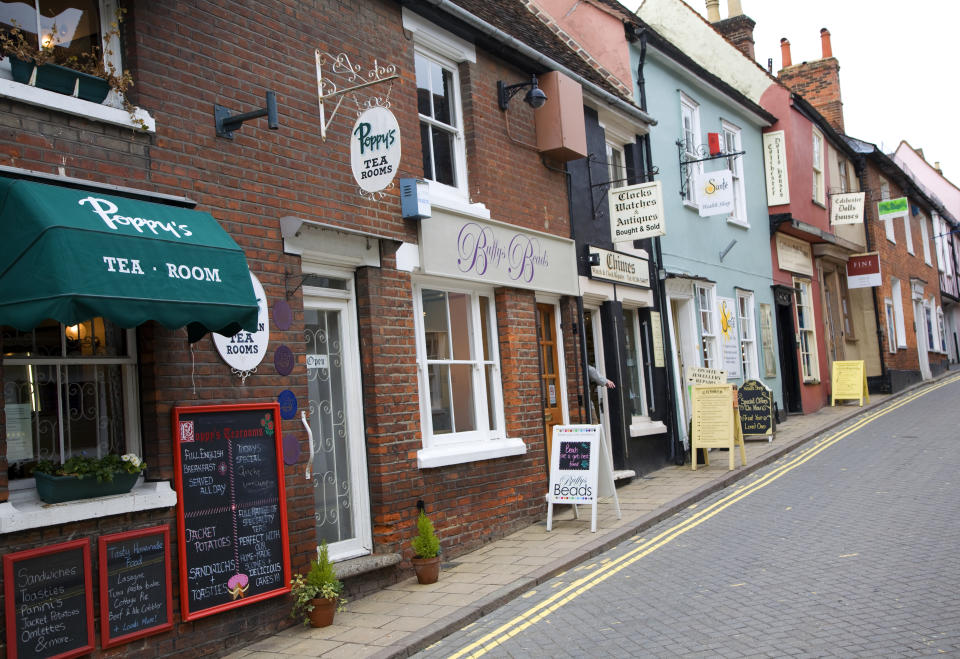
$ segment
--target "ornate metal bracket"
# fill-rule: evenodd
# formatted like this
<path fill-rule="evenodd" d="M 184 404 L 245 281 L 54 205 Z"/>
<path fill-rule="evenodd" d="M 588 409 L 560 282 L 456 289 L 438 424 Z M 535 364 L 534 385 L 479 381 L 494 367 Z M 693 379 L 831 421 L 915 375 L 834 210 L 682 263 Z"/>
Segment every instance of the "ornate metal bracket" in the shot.
<path fill-rule="evenodd" d="M 316 49 L 315 53 L 319 102 L 321 137 L 326 140 L 326 132 L 340 108 L 345 94 L 351 94 L 357 106 L 358 112 L 371 107 L 390 107 L 389 97 L 392 90 L 392 83 L 388 88 L 384 96 L 372 95 L 361 103 L 354 92 L 384 82 L 388 82 L 400 77 L 398 68 L 394 64 L 381 65 L 374 58 L 372 67 L 364 74 L 362 66 L 352 64 L 347 53 L 341 53 L 334 56 Z M 325 100 L 334 98 L 338 98 L 328 120 L 326 116 L 324 104 Z M 328 76 L 324 78 L 323 69 L 329 64 Z M 344 85 L 350 85 L 343 88 L 338 87 L 337 78 Z"/>
<path fill-rule="evenodd" d="M 602 188 L 600 197 L 594 205 L 593 210 L 593 219 L 596 220 L 598 212 L 603 202 L 605 196 L 614 185 L 618 183 L 629 184 L 629 178 L 627 177 L 593 183 L 592 171 L 589 164 L 595 162 L 602 162 L 605 164 L 610 164 L 605 161 L 601 161 L 594 153 L 588 155 L 588 165 L 587 170 L 589 182 L 589 186 L 591 190 L 591 197 L 593 194 L 593 190 L 597 188 Z M 647 173 L 648 180 L 653 181 L 654 176 L 659 175 L 659 168 L 655 166 Z M 627 172 L 627 166 L 621 167 Z"/>
<path fill-rule="evenodd" d="M 745 151 L 722 153 L 710 155 L 708 145 L 701 144 L 697 146 L 694 153 L 699 157 L 686 160 L 686 153 L 684 140 L 677 140 L 676 144 L 678 148 L 680 172 L 680 194 L 681 198 L 686 198 L 689 181 L 689 166 L 698 163 L 725 158 L 733 158 L 745 154 Z"/>
<path fill-rule="evenodd" d="M 255 367 L 249 370 L 243 370 L 231 367 L 231 373 L 237 375 L 241 380 L 241 384 L 245 384 L 246 379 L 257 371 L 257 368 Z"/>

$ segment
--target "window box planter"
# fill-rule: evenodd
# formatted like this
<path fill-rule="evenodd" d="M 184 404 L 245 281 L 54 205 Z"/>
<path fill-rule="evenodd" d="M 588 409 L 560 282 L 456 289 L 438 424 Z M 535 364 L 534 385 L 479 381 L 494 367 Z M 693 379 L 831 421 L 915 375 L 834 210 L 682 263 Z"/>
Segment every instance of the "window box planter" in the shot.
<path fill-rule="evenodd" d="M 56 476 L 45 473 L 35 472 L 34 477 L 39 498 L 46 503 L 59 503 L 67 501 L 128 493 L 136 483 L 140 473 L 115 472 L 112 481 L 106 481 L 98 482 L 96 477 L 90 476 L 79 478 L 75 476 Z"/>
<path fill-rule="evenodd" d="M 11 63 L 12 74 L 15 81 L 24 84 L 75 97 L 98 104 L 103 102 L 110 90 L 109 83 L 105 79 L 58 65 L 49 63 L 38 66 L 34 62 L 25 61 L 11 55 L 6 55 Z"/>

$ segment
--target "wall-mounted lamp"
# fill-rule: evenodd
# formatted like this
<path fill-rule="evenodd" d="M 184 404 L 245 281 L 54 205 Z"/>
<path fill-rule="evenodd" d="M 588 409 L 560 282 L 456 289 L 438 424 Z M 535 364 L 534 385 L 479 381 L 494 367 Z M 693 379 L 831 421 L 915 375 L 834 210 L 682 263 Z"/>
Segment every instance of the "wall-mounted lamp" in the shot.
<path fill-rule="evenodd" d="M 215 103 L 215 126 L 217 136 L 233 139 L 233 131 L 240 129 L 245 121 L 264 116 L 268 116 L 268 127 L 275 130 L 279 128 L 277 104 L 275 92 L 269 91 L 266 95 L 266 107 L 256 110 L 240 114 L 232 115 L 230 109 Z"/>
<path fill-rule="evenodd" d="M 511 85 L 506 85 L 501 81 L 497 81 L 498 97 L 498 103 L 501 110 L 505 111 L 510 101 L 521 89 L 529 87 L 529 89 L 524 97 L 524 101 L 534 109 L 542 107 L 548 99 L 545 93 L 539 88 L 536 76 L 531 74 L 531 82 L 519 83 Z"/>

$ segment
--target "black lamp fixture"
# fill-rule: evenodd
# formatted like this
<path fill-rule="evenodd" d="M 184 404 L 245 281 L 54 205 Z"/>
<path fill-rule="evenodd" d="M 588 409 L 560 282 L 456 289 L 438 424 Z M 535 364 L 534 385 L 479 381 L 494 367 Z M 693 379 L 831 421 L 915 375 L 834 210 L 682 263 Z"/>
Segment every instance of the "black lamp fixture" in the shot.
<path fill-rule="evenodd" d="M 506 85 L 501 81 L 497 81 L 498 97 L 498 102 L 501 110 L 505 111 L 510 101 L 521 89 L 529 87 L 529 89 L 524 97 L 524 101 L 534 109 L 542 107 L 547 100 L 547 96 L 538 86 L 536 75 L 531 75 L 531 81 L 529 82 Z"/>

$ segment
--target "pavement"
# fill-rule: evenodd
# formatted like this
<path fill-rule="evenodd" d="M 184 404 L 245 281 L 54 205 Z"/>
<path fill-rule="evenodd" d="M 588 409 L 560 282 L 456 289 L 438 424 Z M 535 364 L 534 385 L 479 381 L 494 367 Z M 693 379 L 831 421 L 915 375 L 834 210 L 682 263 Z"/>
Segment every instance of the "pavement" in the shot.
<path fill-rule="evenodd" d="M 580 520 L 575 519 L 571 506 L 555 510 L 552 531 L 547 532 L 545 519 L 444 564 L 437 584 L 419 585 L 414 576 L 365 597 L 348 602 L 344 611 L 337 613 L 333 625 L 324 628 L 292 627 L 227 656 L 231 659 L 291 659 L 295 657 L 374 657 L 381 659 L 410 656 L 562 572 L 613 547 L 783 456 L 798 446 L 867 411 L 932 382 L 928 381 L 892 395 L 874 394 L 861 407 L 854 402 L 825 407 L 815 413 L 791 416 L 779 426 L 772 441 L 751 439 L 746 440 L 746 466 L 741 466 L 738 449 L 735 470 L 729 470 L 726 452 L 711 451 L 710 466 L 669 466 L 642 476 L 617 488 L 622 517 L 618 520 L 612 500 L 600 499 L 596 534 L 590 532 L 590 506 L 580 507 Z"/>

